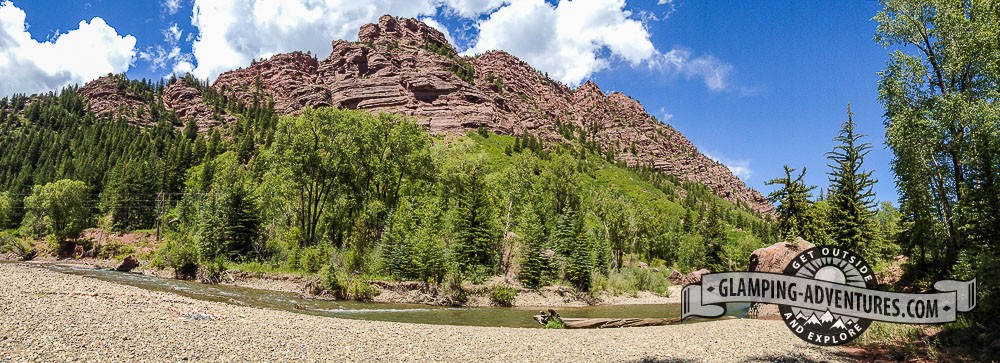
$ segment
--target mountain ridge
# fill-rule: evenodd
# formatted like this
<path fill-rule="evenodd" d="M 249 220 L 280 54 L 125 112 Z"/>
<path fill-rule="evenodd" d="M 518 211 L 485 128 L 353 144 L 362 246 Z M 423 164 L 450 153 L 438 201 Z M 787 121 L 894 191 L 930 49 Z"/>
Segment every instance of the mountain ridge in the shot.
<path fill-rule="evenodd" d="M 278 54 L 245 67 L 220 74 L 209 87 L 224 98 L 234 98 L 248 103 L 269 99 L 279 114 L 294 114 L 303 108 L 327 106 L 388 112 L 412 117 L 432 133 L 460 133 L 481 128 L 507 135 L 530 134 L 548 142 L 578 141 L 593 146 L 633 167 L 649 167 L 686 180 L 704 184 L 716 195 L 735 204 L 741 204 L 763 215 L 774 215 L 774 207 L 757 191 L 748 187 L 725 166 L 701 153 L 684 135 L 650 115 L 639 102 L 619 92 L 605 94 L 596 83 L 588 81 L 575 89 L 556 81 L 517 58 L 503 51 L 491 51 L 472 57 L 460 56 L 441 32 L 415 19 L 406 19 L 385 15 L 377 23 L 361 26 L 357 43 L 334 39 L 330 55 L 321 60 L 300 52 Z M 233 123 L 235 117 L 214 110 L 205 103 L 205 91 L 186 82 L 172 82 L 164 88 L 163 104 L 182 120 L 194 119 L 202 130 Z M 98 117 L 130 118 L 136 123 L 142 123 L 139 110 L 148 106 L 141 97 L 128 94 L 128 90 L 108 89 L 114 84 L 103 77 L 81 87 L 80 92 Z"/>

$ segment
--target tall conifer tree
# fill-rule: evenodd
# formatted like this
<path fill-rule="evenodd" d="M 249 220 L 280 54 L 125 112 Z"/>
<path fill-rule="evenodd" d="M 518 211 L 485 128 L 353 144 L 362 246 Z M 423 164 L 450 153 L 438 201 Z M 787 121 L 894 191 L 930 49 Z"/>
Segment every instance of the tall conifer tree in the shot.
<path fill-rule="evenodd" d="M 832 169 L 828 172 L 830 183 L 829 196 L 830 210 L 829 208 L 830 234 L 835 243 L 842 247 L 860 252 L 871 258 L 865 251 L 871 249 L 874 238 L 873 215 L 874 204 L 872 187 L 876 181 L 872 177 L 872 171 L 863 171 L 862 166 L 865 157 L 871 149 L 871 145 L 860 140 L 867 135 L 856 133 L 852 110 L 848 104 L 847 112 L 848 118 L 841 126 L 840 133 L 834 140 L 840 143 L 827 156 L 832 163 L 827 165 Z"/>

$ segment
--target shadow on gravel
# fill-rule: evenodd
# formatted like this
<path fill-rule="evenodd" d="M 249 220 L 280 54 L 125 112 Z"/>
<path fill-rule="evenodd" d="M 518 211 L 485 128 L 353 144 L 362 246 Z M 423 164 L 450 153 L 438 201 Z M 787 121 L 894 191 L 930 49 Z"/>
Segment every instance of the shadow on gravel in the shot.
<path fill-rule="evenodd" d="M 702 362 L 702 360 L 687 359 L 677 358 L 662 358 L 646 357 L 632 362 L 639 363 L 685 363 Z"/>
<path fill-rule="evenodd" d="M 830 359 L 819 358 L 818 361 L 815 357 L 829 356 L 831 355 L 850 360 L 855 360 L 849 354 L 841 350 L 830 350 L 816 346 L 803 349 L 803 352 L 784 354 L 773 354 L 751 357 L 740 361 L 745 363 L 756 362 L 798 363 L 823 362 L 828 362 Z M 808 351 L 812 357 L 805 356 Z"/>

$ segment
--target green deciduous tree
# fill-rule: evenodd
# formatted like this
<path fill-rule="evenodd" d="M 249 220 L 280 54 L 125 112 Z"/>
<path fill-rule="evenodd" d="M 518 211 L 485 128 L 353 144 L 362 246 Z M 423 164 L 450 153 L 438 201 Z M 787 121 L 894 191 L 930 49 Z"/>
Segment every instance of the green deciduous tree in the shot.
<path fill-rule="evenodd" d="M 281 176 L 290 178 L 296 189 L 296 195 L 290 196 L 295 202 L 296 221 L 305 244 L 314 245 L 327 236 L 340 247 L 351 236 L 364 247 L 381 238 L 386 217 L 396 206 L 405 186 L 415 186 L 430 177 L 429 135 L 411 120 L 386 114 L 373 115 L 364 111 L 340 110 L 332 108 L 304 109 L 300 115 L 283 117 L 277 127 L 272 145 L 266 154 L 269 166 L 285 169 Z"/>
<path fill-rule="evenodd" d="M 88 196 L 88 187 L 84 182 L 66 179 L 42 185 L 38 185 L 33 188 L 31 194 L 25 198 L 24 202 L 28 215 L 25 219 L 25 223 L 37 234 L 53 236 L 58 241 L 76 237 L 87 227 L 90 220 L 90 210 L 87 206 Z"/>
<path fill-rule="evenodd" d="M 875 41 L 888 48 L 894 48 L 887 69 L 880 73 L 879 98 L 886 110 L 886 142 L 895 155 L 892 164 L 901 198 L 900 208 L 911 227 L 905 234 L 905 246 L 915 255 L 917 264 L 940 277 L 954 266 L 961 252 L 972 243 L 982 243 L 987 241 L 970 241 L 966 226 L 973 222 L 970 213 L 977 197 L 969 193 L 988 181 L 981 178 L 986 167 L 983 156 L 995 155 L 995 148 L 977 146 L 975 140 L 989 139 L 989 131 L 997 122 L 998 106 L 995 102 L 1000 83 L 1000 45 L 998 45 L 1000 14 L 994 1 L 892 0 L 883 2 L 884 8 L 873 19 L 878 22 Z M 997 205 L 997 196 L 986 197 L 987 204 Z"/>
<path fill-rule="evenodd" d="M 878 22 L 875 40 L 884 47 L 893 49 L 887 69 L 879 73 L 879 99 L 886 111 L 886 143 L 894 154 L 892 166 L 899 194 L 903 228 L 900 234 L 900 244 L 913 261 L 913 267 L 906 271 L 916 278 L 930 279 L 978 277 L 981 306 L 976 309 L 985 319 L 975 319 L 987 325 L 996 325 L 995 313 L 1000 310 L 996 293 L 1000 290 L 1000 216 L 1000 190 L 997 185 L 1000 155 L 998 127 L 1000 123 L 1000 42 L 1000 3 L 993 1 L 925 0 L 914 1 L 889 0 L 883 2 L 883 9 L 873 19 Z"/>

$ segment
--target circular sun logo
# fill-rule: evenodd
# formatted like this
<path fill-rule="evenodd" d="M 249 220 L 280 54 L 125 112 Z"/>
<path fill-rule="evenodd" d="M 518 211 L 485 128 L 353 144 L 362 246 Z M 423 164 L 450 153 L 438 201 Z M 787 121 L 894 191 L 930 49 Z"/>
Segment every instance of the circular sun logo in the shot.
<path fill-rule="evenodd" d="M 862 288 L 875 288 L 876 284 L 871 267 L 861 256 L 846 250 L 834 247 L 813 247 L 800 253 L 788 264 L 783 272 L 786 275 L 819 280 Z M 831 313 L 829 309 L 822 311 L 783 305 L 779 305 L 779 310 L 783 320 L 792 332 L 802 339 L 815 344 L 827 346 L 844 344 L 856 338 L 868 328 L 872 321 L 868 319 L 863 319 Z"/>

